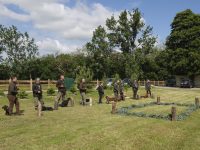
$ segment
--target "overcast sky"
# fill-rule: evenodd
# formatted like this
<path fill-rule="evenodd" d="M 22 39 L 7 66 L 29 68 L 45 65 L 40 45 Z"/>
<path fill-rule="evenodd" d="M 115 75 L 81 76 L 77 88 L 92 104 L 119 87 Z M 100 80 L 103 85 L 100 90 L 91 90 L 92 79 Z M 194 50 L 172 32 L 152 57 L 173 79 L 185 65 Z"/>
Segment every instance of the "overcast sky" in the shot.
<path fill-rule="evenodd" d="M 81 48 L 85 43 L 91 39 L 92 33 L 98 25 L 104 25 L 107 18 L 114 14 L 116 16 L 124 9 L 130 10 L 134 8 L 138 8 L 142 11 L 146 24 L 153 26 L 154 30 L 154 35 L 158 36 L 159 43 L 163 43 L 170 32 L 170 25 L 176 13 L 189 8 L 196 13 L 200 13 L 200 0 L 0 0 L 0 24 L 7 26 L 15 25 L 20 31 L 24 32 L 26 31 L 35 39 L 36 43 L 39 47 L 40 53 L 41 55 L 50 53 L 54 53 L 58 51 L 68 53 L 76 50 L 76 48 Z"/>

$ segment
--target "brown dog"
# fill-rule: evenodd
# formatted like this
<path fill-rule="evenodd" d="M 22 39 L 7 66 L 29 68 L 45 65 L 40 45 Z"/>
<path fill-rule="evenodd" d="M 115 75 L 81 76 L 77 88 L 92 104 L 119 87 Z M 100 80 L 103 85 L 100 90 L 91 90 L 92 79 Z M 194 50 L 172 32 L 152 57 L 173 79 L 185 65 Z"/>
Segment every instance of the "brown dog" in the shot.
<path fill-rule="evenodd" d="M 146 96 L 140 96 L 140 98 L 148 98 L 148 95 L 144 95 Z"/>
<path fill-rule="evenodd" d="M 109 104 L 110 104 L 111 100 L 112 101 L 118 102 L 117 101 L 115 97 L 112 97 L 106 96 L 106 103 Z"/>

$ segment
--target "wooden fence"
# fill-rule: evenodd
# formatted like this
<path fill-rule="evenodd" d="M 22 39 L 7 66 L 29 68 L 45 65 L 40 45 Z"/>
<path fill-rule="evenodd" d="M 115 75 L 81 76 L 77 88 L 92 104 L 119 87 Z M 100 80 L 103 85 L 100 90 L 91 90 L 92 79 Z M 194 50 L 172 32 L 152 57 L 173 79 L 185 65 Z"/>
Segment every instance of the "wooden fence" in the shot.
<path fill-rule="evenodd" d="M 32 90 L 32 86 L 34 82 L 35 81 L 31 79 L 29 80 L 18 80 L 18 85 L 20 88 L 21 89 L 28 90 Z M 43 86 L 43 89 L 46 90 L 50 88 L 55 88 L 56 80 L 42 80 L 40 81 Z M 0 90 L 6 90 L 8 89 L 9 81 L 10 80 L 0 80 Z M 151 84 L 155 86 L 165 86 L 165 82 L 163 81 L 151 81 Z M 142 86 L 146 85 L 145 84 L 145 81 L 139 81 L 139 85 Z M 97 81 L 91 81 L 90 84 L 95 85 L 97 84 Z"/>

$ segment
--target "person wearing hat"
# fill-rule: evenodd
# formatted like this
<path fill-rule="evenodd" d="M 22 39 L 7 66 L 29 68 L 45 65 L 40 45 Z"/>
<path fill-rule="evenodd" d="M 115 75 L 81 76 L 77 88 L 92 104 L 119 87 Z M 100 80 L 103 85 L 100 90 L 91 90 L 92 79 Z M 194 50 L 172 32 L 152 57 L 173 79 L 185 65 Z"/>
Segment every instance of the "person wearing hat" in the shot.
<path fill-rule="evenodd" d="M 34 85 L 33 86 L 32 91 L 33 89 L 33 95 L 35 103 L 35 109 L 38 110 L 38 116 L 41 116 L 42 114 L 42 108 L 44 104 L 44 102 L 42 100 L 42 87 L 40 82 L 40 78 L 37 78 Z"/>
<path fill-rule="evenodd" d="M 150 80 L 147 80 L 146 84 L 145 85 L 146 95 L 149 96 L 150 95 L 151 97 L 151 85 Z"/>

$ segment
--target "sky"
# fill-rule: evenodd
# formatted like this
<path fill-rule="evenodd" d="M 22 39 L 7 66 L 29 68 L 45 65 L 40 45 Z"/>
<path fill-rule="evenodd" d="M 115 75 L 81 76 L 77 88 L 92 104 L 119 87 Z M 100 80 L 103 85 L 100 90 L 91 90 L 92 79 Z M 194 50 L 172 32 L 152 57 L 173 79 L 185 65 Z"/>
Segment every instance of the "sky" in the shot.
<path fill-rule="evenodd" d="M 191 9 L 195 13 L 200 14 L 200 0 L 0 0 L 0 24 L 7 26 L 15 25 L 21 32 L 27 32 L 34 38 L 39 49 L 40 55 L 43 55 L 55 53 L 68 53 L 76 51 L 77 48 L 82 48 L 86 42 L 90 41 L 93 32 L 98 25 L 105 25 L 105 20 L 113 15 L 116 17 L 124 10 L 131 10 L 137 8 L 141 11 L 146 24 L 152 26 L 153 28 L 154 35 L 158 37 L 158 44 L 164 43 L 166 38 L 170 33 L 170 24 L 177 13 L 186 9 Z"/>

